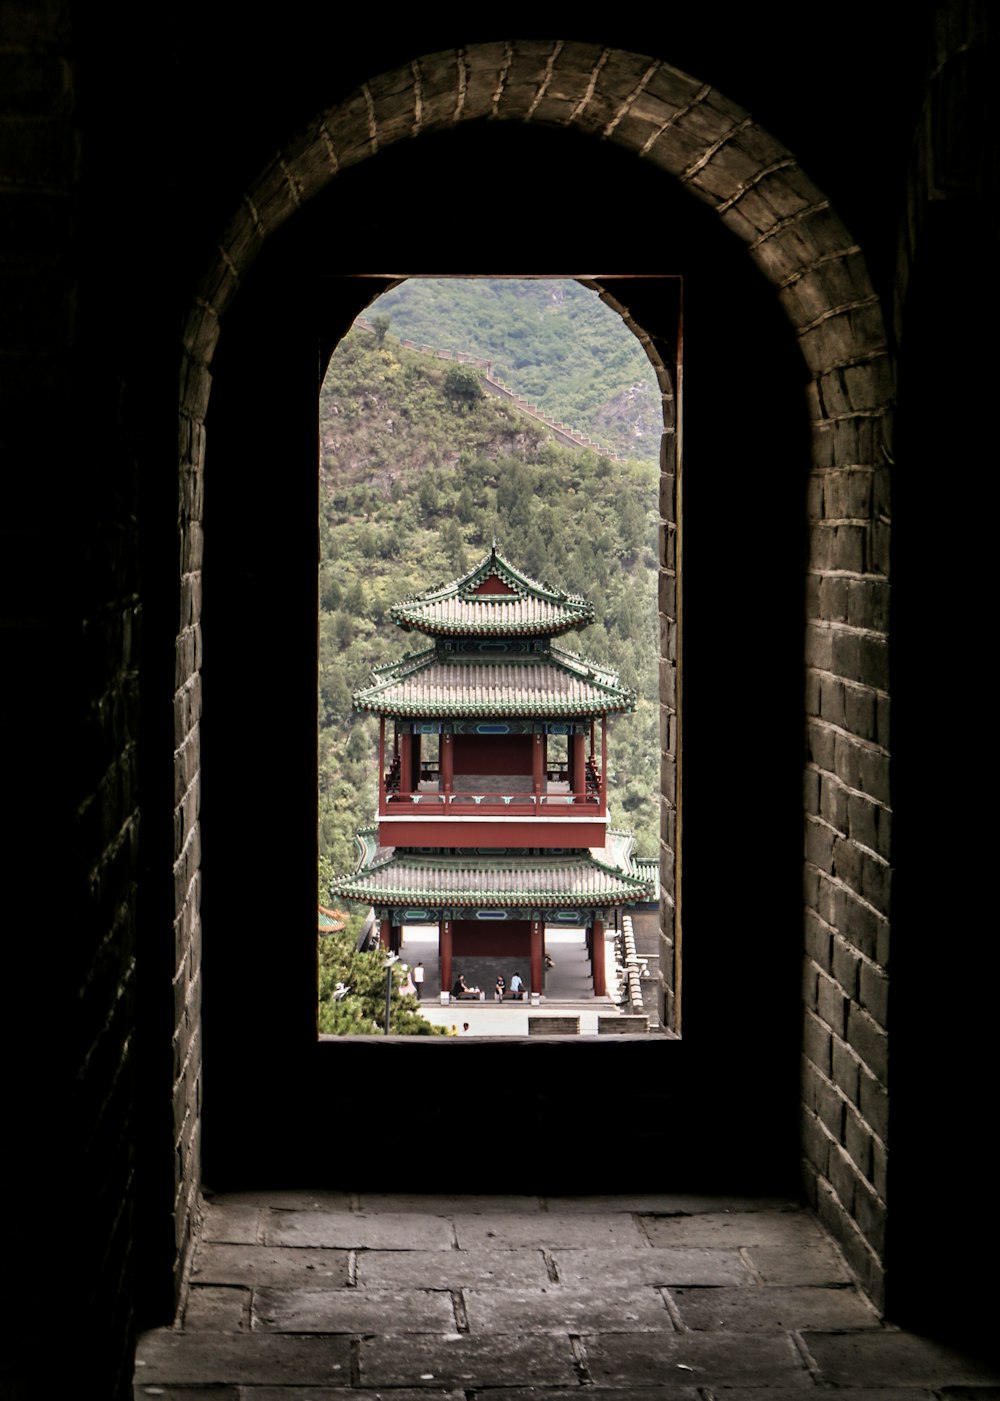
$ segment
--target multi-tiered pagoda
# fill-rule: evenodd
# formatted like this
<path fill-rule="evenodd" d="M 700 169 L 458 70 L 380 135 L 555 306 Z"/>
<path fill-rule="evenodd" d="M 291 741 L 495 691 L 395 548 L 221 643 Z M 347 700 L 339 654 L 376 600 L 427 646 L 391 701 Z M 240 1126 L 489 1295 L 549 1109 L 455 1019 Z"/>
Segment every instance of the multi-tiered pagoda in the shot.
<path fill-rule="evenodd" d="M 547 587 L 516 569 L 495 547 L 473 570 L 452 583 L 407 598 L 390 610 L 398 627 L 427 635 L 427 646 L 373 670 L 372 685 L 354 695 L 355 708 L 379 717 L 379 799 L 377 824 L 358 833 L 363 855 L 358 870 L 331 883 L 336 899 L 370 903 L 379 919 L 384 946 L 399 950 L 402 925 L 437 924 L 442 988 L 448 989 L 460 960 L 490 956 L 501 964 L 513 959 L 530 968 L 531 993 L 543 992 L 546 926 L 586 927 L 595 995 L 605 995 L 604 930 L 615 908 L 648 899 L 655 883 L 631 861 L 632 835 L 607 826 L 607 716 L 634 709 L 635 693 L 620 684 L 616 672 L 556 645 L 556 636 L 594 622 L 594 609 L 582 598 Z"/>

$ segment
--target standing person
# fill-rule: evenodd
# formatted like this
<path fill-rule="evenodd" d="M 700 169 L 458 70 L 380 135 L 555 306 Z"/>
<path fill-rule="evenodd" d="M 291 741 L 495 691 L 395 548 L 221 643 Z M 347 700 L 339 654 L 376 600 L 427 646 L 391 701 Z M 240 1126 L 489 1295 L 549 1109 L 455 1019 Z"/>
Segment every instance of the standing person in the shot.
<path fill-rule="evenodd" d="M 404 964 L 402 967 L 406 977 L 400 987 L 400 993 L 402 996 L 411 995 L 415 995 L 417 990 L 408 966 Z"/>
<path fill-rule="evenodd" d="M 415 993 L 418 1000 L 422 1000 L 422 990 L 425 973 L 423 962 L 420 960 L 413 970 L 412 976 L 415 987 Z"/>

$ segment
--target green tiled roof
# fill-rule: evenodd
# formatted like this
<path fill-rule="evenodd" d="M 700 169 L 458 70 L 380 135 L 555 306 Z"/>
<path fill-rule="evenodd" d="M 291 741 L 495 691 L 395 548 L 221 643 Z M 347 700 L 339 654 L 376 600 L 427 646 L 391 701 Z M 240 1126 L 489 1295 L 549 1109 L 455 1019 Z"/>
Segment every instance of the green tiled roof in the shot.
<path fill-rule="evenodd" d="M 636 692 L 619 684 L 616 671 L 553 646 L 547 655 L 494 660 L 441 656 L 432 648 L 374 669 L 372 685 L 354 694 L 355 709 L 400 718 L 533 717 L 587 718 L 634 709 Z"/>
<path fill-rule="evenodd" d="M 611 839 L 632 834 L 609 833 L 609 847 L 561 855 L 490 857 L 473 854 L 457 856 L 434 856 L 387 848 L 372 854 L 353 875 L 335 878 L 330 889 L 338 898 L 385 906 L 404 905 L 416 902 L 438 906 L 469 907 L 493 905 L 503 908 L 568 904 L 591 907 L 648 899 L 652 893 L 652 881 L 637 874 L 629 856 Z"/>
<path fill-rule="evenodd" d="M 580 596 L 568 594 L 532 579 L 506 560 L 495 543 L 490 553 L 464 576 L 447 584 L 410 596 L 391 608 L 390 617 L 404 630 L 416 630 L 440 636 L 547 636 L 588 625 L 596 619 L 593 607 Z M 477 589 L 491 578 L 498 579 L 506 591 L 497 593 L 478 593 Z"/>

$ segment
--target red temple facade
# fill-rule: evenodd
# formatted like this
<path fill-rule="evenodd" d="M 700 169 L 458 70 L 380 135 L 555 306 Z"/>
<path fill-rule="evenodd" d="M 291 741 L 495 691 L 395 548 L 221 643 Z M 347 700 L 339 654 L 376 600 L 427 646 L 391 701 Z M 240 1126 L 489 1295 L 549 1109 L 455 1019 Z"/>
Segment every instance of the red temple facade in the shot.
<path fill-rule="evenodd" d="M 594 610 L 583 598 L 550 588 L 522 574 L 495 547 L 463 578 L 405 599 L 390 611 L 398 627 L 426 635 L 427 646 L 374 670 L 371 685 L 354 695 L 355 709 L 379 716 L 379 790 L 377 823 L 357 834 L 363 857 L 356 871 L 330 885 L 335 898 L 372 904 L 385 946 L 398 949 L 403 925 L 437 924 L 442 989 L 451 987 L 454 967 L 463 958 L 517 959 L 530 968 L 530 992 L 543 993 L 546 927 L 585 927 L 596 995 L 605 994 L 604 931 L 616 907 L 650 899 L 656 881 L 632 860 L 632 834 L 607 827 L 607 716 L 634 709 L 635 697 L 612 670 L 557 645 L 555 637 L 594 622 Z"/>

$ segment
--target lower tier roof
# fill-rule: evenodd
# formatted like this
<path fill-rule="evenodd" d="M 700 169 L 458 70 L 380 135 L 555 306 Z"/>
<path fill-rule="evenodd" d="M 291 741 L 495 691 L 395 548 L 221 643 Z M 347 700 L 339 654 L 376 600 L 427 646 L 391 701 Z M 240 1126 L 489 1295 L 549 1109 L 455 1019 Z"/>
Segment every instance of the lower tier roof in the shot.
<path fill-rule="evenodd" d="M 456 907 L 531 907 L 567 904 L 584 907 L 598 907 L 647 900 L 655 894 L 656 876 L 639 872 L 631 857 L 632 833 L 610 832 L 608 847 L 557 854 L 489 856 L 471 852 L 458 855 L 429 854 L 393 848 L 373 848 L 368 844 L 361 866 L 352 875 L 335 878 L 330 891 L 338 898 L 386 907 L 416 903 Z"/>

